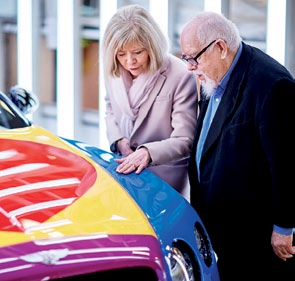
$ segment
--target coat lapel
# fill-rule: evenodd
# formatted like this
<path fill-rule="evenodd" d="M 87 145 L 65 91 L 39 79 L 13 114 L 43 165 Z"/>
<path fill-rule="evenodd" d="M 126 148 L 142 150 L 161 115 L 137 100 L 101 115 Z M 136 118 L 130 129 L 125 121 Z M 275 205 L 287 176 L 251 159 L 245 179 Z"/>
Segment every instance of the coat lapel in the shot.
<path fill-rule="evenodd" d="M 158 79 L 155 85 L 148 98 L 141 106 L 139 110 L 137 119 L 136 119 L 132 133 L 132 136 L 140 126 L 143 121 L 147 115 L 156 98 L 160 91 L 166 79 L 166 77 L 162 75 L 159 75 Z"/>
<path fill-rule="evenodd" d="M 249 53 L 250 52 L 247 45 L 243 44 L 243 51 L 239 60 L 235 68 L 232 73 L 230 80 L 224 93 L 220 104 L 217 110 L 210 128 L 205 142 L 203 147 L 202 156 L 207 153 L 210 148 L 219 138 L 222 130 L 224 126 L 230 119 L 236 110 L 239 104 L 242 97 L 244 86 L 244 79 L 249 63 L 250 58 Z"/>

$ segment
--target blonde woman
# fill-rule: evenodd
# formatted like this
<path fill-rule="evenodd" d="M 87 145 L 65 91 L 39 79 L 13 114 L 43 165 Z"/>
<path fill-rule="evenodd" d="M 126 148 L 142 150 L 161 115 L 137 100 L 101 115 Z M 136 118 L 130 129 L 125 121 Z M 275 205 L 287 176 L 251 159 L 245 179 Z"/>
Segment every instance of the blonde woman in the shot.
<path fill-rule="evenodd" d="M 159 176 L 187 198 L 188 196 L 187 165 L 196 125 L 197 99 L 196 77 L 187 71 L 185 63 L 175 56 L 168 54 L 168 41 L 157 24 L 148 11 L 139 5 L 129 5 L 118 9 L 117 13 L 112 17 L 106 28 L 102 43 L 105 85 L 106 89 L 106 121 L 107 135 L 112 151 L 123 156 L 117 160 L 118 164 L 117 172 L 125 174 L 134 172 L 138 175 L 145 167 Z"/>

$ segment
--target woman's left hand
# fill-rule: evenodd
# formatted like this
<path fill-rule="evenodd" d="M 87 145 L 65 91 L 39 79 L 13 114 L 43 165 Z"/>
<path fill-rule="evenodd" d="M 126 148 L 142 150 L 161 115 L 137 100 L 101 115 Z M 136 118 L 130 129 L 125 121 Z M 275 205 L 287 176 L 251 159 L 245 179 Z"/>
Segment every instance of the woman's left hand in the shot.
<path fill-rule="evenodd" d="M 136 150 L 132 153 L 125 157 L 123 157 L 119 159 L 115 159 L 115 161 L 119 164 L 116 170 L 119 173 L 128 174 L 136 170 L 136 174 L 138 174 L 147 167 L 150 162 L 151 157 L 150 156 L 148 149 L 145 147 L 140 147 L 142 148 Z"/>

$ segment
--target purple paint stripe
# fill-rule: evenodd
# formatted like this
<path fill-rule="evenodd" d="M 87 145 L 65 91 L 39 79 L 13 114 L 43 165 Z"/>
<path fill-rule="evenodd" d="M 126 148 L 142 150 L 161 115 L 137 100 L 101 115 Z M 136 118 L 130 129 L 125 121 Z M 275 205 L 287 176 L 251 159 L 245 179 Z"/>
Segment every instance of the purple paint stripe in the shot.
<path fill-rule="evenodd" d="M 29 242 L 2 248 L 0 250 L 0 280 L 18 280 L 17 277 L 22 276 L 22 280 L 33 280 L 37 278 L 41 279 L 47 277 L 54 278 L 82 274 L 98 271 L 141 266 L 152 268 L 157 274 L 161 281 L 165 269 L 163 257 L 158 240 L 155 237 L 146 235 L 109 235 L 100 237 L 88 236 L 80 237 L 80 241 L 69 241 L 72 237 L 67 237 L 68 242 L 61 239 L 43 240 L 37 241 L 38 245 L 35 243 Z M 61 257 L 53 264 L 44 264 L 43 260 L 51 260 L 53 256 L 58 256 L 59 251 L 66 254 L 66 257 Z M 34 259 L 33 261 L 25 261 L 29 258 Z M 44 255 L 39 254 L 43 251 L 47 253 Z M 32 253 L 39 253 L 33 256 Z M 29 257 L 25 255 L 31 254 Z M 20 258 L 23 256 L 27 258 Z"/>

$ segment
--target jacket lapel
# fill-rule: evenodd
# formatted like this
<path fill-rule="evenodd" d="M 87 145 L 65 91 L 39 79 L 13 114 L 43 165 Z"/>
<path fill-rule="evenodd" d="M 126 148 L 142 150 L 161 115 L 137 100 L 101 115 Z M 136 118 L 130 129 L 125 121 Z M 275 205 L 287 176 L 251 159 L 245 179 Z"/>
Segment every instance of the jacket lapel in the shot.
<path fill-rule="evenodd" d="M 166 77 L 162 75 L 159 75 L 158 79 L 148 98 L 141 106 L 139 110 L 137 119 L 136 119 L 132 133 L 132 136 L 140 126 L 143 121 L 147 115 L 156 98 L 160 91 L 166 79 Z"/>
<path fill-rule="evenodd" d="M 250 58 L 249 54 L 250 50 L 247 45 L 243 44 L 243 50 L 240 58 L 234 70 L 233 71 L 230 79 L 219 106 L 217 110 L 210 128 L 205 142 L 203 147 L 202 156 L 207 153 L 210 148 L 219 138 L 222 130 L 225 125 L 230 119 L 236 110 L 241 100 L 244 88 L 244 78 L 248 68 Z"/>

